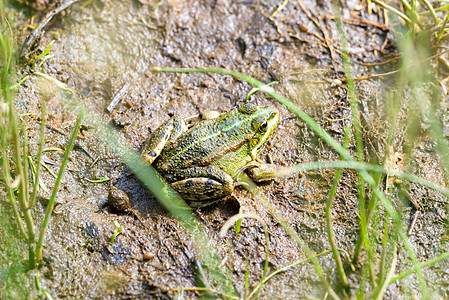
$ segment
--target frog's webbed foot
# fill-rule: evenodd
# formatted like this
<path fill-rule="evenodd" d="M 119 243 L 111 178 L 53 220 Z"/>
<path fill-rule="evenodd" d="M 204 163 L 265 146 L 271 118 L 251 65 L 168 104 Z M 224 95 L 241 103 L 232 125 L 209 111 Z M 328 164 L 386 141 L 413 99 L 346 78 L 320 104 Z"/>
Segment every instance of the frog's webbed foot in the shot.
<path fill-rule="evenodd" d="M 245 182 L 241 181 L 238 181 L 234 183 L 234 187 L 243 186 L 245 188 L 249 188 L 249 184 Z"/>

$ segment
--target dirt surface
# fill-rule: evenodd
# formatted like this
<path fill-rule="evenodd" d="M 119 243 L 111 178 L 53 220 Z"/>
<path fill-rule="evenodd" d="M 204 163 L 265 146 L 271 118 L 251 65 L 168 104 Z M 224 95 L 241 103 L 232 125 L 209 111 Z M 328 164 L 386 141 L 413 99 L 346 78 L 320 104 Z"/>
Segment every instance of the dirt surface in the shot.
<path fill-rule="evenodd" d="M 271 18 L 283 1 L 161 1 L 112 1 L 95 0 L 76 4 L 65 10 L 50 23 L 38 43 L 32 47 L 38 54 L 54 39 L 51 51 L 52 57 L 40 67 L 33 67 L 67 84 L 92 113 L 111 124 L 119 135 L 138 151 L 148 134 L 174 114 L 187 118 L 206 110 L 228 111 L 241 105 L 252 86 L 229 77 L 213 74 L 154 74 L 150 67 L 221 67 L 242 72 L 264 82 L 279 81 L 273 87 L 294 102 L 336 139 L 343 143 L 344 126 L 351 124 L 350 109 L 345 85 L 334 79 L 344 78 L 338 35 L 330 1 L 300 1 L 307 13 L 295 1 L 291 1 Z M 46 235 L 43 264 L 40 270 L 40 285 L 55 298 L 168 298 L 173 297 L 198 298 L 198 292 L 179 289 L 197 286 L 195 276 L 196 252 L 189 237 L 178 221 L 171 216 L 86 125 L 79 135 L 57 198 L 58 204 Z M 231 199 L 194 211 L 211 243 L 231 272 L 234 285 L 241 296 L 245 295 L 245 274 L 248 270 L 250 291 L 260 282 L 265 258 L 265 234 L 259 222 L 252 219 L 243 220 L 240 235 L 232 229 L 221 239 L 219 232 L 225 221 L 240 210 L 261 216 L 268 227 L 270 255 L 268 268 L 275 270 L 305 258 L 304 254 L 262 205 L 243 189 L 237 189 Z M 325 227 L 324 206 L 335 171 L 324 170 L 298 174 L 286 179 L 278 179 L 258 187 L 309 247 L 317 253 L 330 249 Z M 344 1 L 343 14 L 355 78 L 388 70 L 395 64 L 373 66 L 368 64 L 390 59 L 398 53 L 392 34 L 383 26 L 382 14 L 374 10 L 370 15 L 364 2 Z M 260 157 L 266 161 L 268 153 L 277 166 L 290 166 L 306 162 L 338 159 L 338 155 L 301 121 L 284 107 L 260 92 L 250 98 L 255 104 L 275 106 L 281 113 L 280 125 Z M 420 260 L 424 261 L 447 250 L 447 240 L 441 238 L 446 229 L 446 208 L 442 195 L 417 185 L 411 185 L 408 196 L 418 203 L 420 214 L 410 238 Z M 368 160 L 377 161 L 383 158 L 386 132 L 391 125 L 385 118 L 384 91 L 389 87 L 388 78 L 359 81 L 357 87 Z M 259 295 L 261 299 L 300 299 L 308 296 L 324 298 L 326 291 L 311 263 L 303 263 L 275 276 L 263 286 Z M 352 253 L 358 236 L 357 174 L 346 170 L 339 186 L 332 214 L 338 247 Z M 16 99 L 19 113 L 31 113 L 27 116 L 31 153 L 36 152 L 43 87 L 41 77 L 33 75 L 18 88 Z M 45 147 L 65 148 L 77 116 L 50 94 L 48 98 L 49 118 L 45 138 Z M 420 176 L 442 185 L 444 181 L 430 141 L 424 139 L 416 142 L 412 162 Z M 351 289 L 341 290 L 331 253 L 318 258 L 326 277 L 340 295 L 354 297 L 361 274 L 358 264 L 352 272 L 346 257 Z M 124 191 L 130 196 L 130 204 L 142 217 L 141 221 L 131 214 L 114 211 L 105 203 L 111 184 Z M 424 272 L 431 290 L 445 299 L 449 283 L 446 261 Z M 386 298 L 393 298 L 418 288 L 414 276 L 388 287 Z M 44 16 L 40 10 L 29 11 L 18 6 L 16 10 L 21 42 L 31 31 L 25 27 L 32 15 Z M 49 150 L 44 154 L 50 169 L 57 173 L 63 153 Z M 402 152 L 406 139 L 404 126 L 394 139 L 394 151 Z M 35 216 L 40 221 L 49 195 L 42 193 Z M 417 210 L 408 202 L 405 206 L 405 223 L 410 224 Z M 109 243 L 115 229 L 114 221 L 120 223 L 123 230 L 111 247 Z M 56 181 L 49 172 L 43 171 L 42 178 L 49 188 Z M 114 96 L 121 92 L 120 102 L 110 111 L 106 110 Z M 29 296 L 36 297 L 37 291 L 29 280 Z M 18 66 L 23 75 L 31 73 L 30 67 Z M 107 178 L 112 179 L 104 183 L 92 183 L 88 180 Z M 399 257 L 398 271 L 406 268 Z M 443 114 L 447 105 L 446 101 L 441 104 Z M 350 149 L 355 149 L 351 138 Z"/>

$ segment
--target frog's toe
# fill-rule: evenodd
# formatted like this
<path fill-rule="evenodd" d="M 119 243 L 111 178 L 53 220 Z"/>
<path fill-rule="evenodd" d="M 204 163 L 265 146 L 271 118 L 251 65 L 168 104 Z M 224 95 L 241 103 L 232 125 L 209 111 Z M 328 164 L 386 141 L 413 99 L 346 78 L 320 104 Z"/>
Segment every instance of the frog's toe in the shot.
<path fill-rule="evenodd" d="M 141 154 L 141 156 L 144 160 L 145 161 L 149 164 L 152 164 L 154 160 L 155 160 L 159 153 L 158 153 L 154 150 L 149 153 Z"/>

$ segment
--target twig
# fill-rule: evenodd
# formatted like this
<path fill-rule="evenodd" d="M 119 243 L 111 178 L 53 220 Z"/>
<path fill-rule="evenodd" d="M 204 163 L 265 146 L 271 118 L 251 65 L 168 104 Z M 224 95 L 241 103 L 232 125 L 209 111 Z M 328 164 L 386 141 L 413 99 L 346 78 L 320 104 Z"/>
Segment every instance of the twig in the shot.
<path fill-rule="evenodd" d="M 415 225 L 420 213 L 420 211 L 419 210 L 415 212 L 414 216 L 409 229 L 408 234 L 410 236 L 412 235 Z"/>
<path fill-rule="evenodd" d="M 83 147 L 76 141 L 74 147 L 80 150 L 86 154 L 89 158 L 94 159 L 92 155 Z M 67 135 L 67 134 L 54 127 L 53 127 L 50 125 L 46 124 L 45 126 L 49 129 L 57 133 L 66 137 Z"/>
<path fill-rule="evenodd" d="M 276 10 L 276 11 L 272 13 L 271 17 L 273 18 L 287 5 L 290 0 L 284 0 L 282 4 L 280 5 L 279 6 Z"/>
<path fill-rule="evenodd" d="M 379 22 L 374 22 L 364 18 L 359 18 L 361 19 L 342 19 L 344 23 L 351 25 L 353 25 L 360 26 L 364 24 L 366 25 L 370 25 L 374 27 L 376 27 L 386 32 L 390 31 L 390 27 L 388 25 L 377 23 Z"/>
<path fill-rule="evenodd" d="M 359 77 L 351 78 L 352 81 L 361 81 L 370 79 L 375 78 L 381 78 L 381 77 L 393 75 L 399 72 L 401 70 L 397 69 L 399 70 L 395 70 L 388 72 L 377 74 L 370 74 L 365 76 Z M 342 82 L 347 82 L 348 80 L 346 77 L 344 78 L 338 78 L 330 80 L 324 80 L 306 81 L 309 83 L 321 84 L 322 83 L 329 83 L 327 82 L 338 80 Z M 447 50 L 443 52 L 438 54 L 433 55 L 411 65 L 416 65 L 422 62 L 423 61 L 429 60 L 440 57 L 447 52 L 449 52 L 449 50 Z M 289 79 L 292 80 L 294 79 Z"/>
<path fill-rule="evenodd" d="M 392 75 L 399 72 L 399 70 L 394 70 L 394 71 L 378 74 L 370 74 L 365 76 L 353 78 L 350 80 L 355 81 L 361 81 L 370 79 L 375 78 L 380 78 L 385 76 Z M 334 82 L 337 80 L 339 80 L 341 82 L 346 82 L 349 80 L 345 77 L 341 78 L 338 78 L 330 80 L 322 80 L 306 81 L 309 83 L 313 83 L 318 84 L 325 83 Z M 290 78 L 290 80 L 296 80 L 291 78 Z"/>
<path fill-rule="evenodd" d="M 310 40 L 304 39 L 295 34 L 291 33 L 287 34 L 291 37 L 296 39 L 302 42 L 313 44 L 316 44 L 321 46 L 325 48 L 327 48 L 326 44 L 324 43 Z"/>
<path fill-rule="evenodd" d="M 48 12 L 45 16 L 40 22 L 39 24 L 27 38 L 23 44 L 19 52 L 19 57 L 25 56 L 29 50 L 43 30 L 44 28 L 53 18 L 55 16 L 67 8 L 81 0 L 65 0 L 56 8 Z"/>
<path fill-rule="evenodd" d="M 110 103 L 106 109 L 108 113 L 111 113 L 114 109 L 117 104 L 121 101 L 125 93 L 128 91 L 129 87 L 129 82 L 125 83 L 116 95 L 115 95 Z"/>
<path fill-rule="evenodd" d="M 328 36 L 326 31 L 322 28 L 320 23 L 311 15 L 309 11 L 304 8 L 301 3 L 300 0 L 297 0 L 298 4 L 303 11 L 307 16 L 315 25 L 322 33 L 324 38 L 324 42 L 326 43 L 326 47 L 329 49 L 330 53 L 330 55 L 333 61 L 336 62 L 333 51 L 333 47 L 329 44 L 330 39 Z"/>
<path fill-rule="evenodd" d="M 401 59 L 403 57 L 399 56 L 397 56 L 382 62 L 378 62 L 368 63 L 360 62 L 353 60 L 351 60 L 351 62 L 356 64 L 368 67 L 372 67 L 377 66 L 388 64 Z"/>

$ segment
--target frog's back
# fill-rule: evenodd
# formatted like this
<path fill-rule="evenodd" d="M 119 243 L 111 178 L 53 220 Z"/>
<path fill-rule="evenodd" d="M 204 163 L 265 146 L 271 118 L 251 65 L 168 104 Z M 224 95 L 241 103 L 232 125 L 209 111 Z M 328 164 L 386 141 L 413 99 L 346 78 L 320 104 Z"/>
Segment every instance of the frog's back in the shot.
<path fill-rule="evenodd" d="M 205 166 L 210 165 L 221 158 L 226 154 L 237 150 L 250 139 L 254 132 L 251 125 L 250 116 L 233 111 L 217 119 L 213 120 L 204 121 L 200 123 L 186 132 L 158 158 L 154 167 L 163 172 L 167 172 L 174 169 L 185 168 L 196 166 Z"/>

